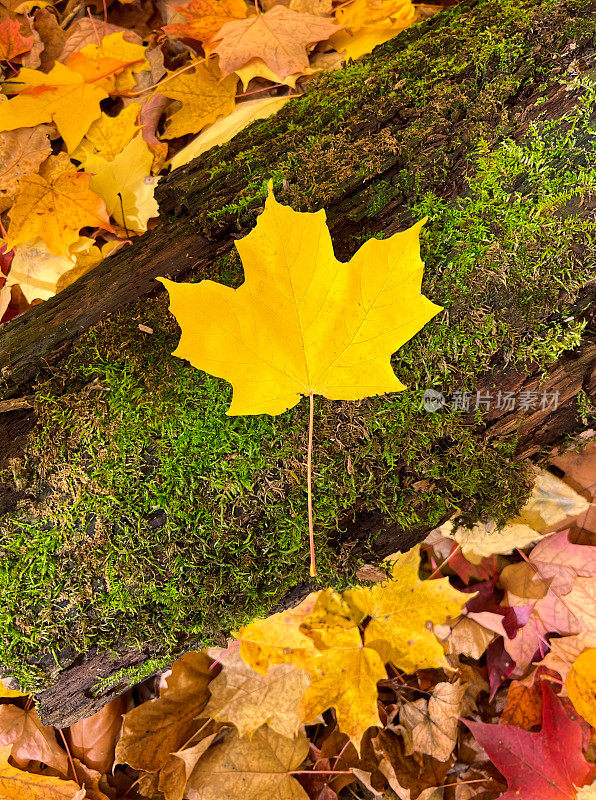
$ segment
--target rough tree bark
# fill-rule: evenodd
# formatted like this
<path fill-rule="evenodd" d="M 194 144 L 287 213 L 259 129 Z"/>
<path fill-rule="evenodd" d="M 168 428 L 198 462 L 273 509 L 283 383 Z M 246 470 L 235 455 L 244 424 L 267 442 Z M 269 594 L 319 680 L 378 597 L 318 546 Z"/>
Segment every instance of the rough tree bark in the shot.
<path fill-rule="evenodd" d="M 506 12 L 490 1 L 466 0 L 459 7 L 440 14 L 378 49 L 362 66 L 318 81 L 302 101 L 294 101 L 272 120 L 252 126 L 227 145 L 170 174 L 157 188 L 162 223 L 51 299 L 0 328 L 0 366 L 4 390 L 0 408 L 0 459 L 20 459 L 36 430 L 34 390 L 58 370 L 82 335 L 107 317 L 161 291 L 153 278 L 163 274 L 180 280 L 212 275 L 212 265 L 228 255 L 235 238 L 248 232 L 262 203 L 264 183 L 284 163 L 281 200 L 308 211 L 324 205 L 339 259 L 351 256 L 364 227 L 369 235 L 390 235 L 413 222 L 412 201 L 428 190 L 449 205 L 469 194 L 470 155 L 482 139 L 487 153 L 494 152 L 506 138 L 521 144 L 531 135 L 533 122 L 564 121 L 586 96 L 586 77 L 594 76 L 596 5 L 586 2 L 535 3 L 518 1 L 508 4 Z M 497 347 L 480 375 L 475 376 L 474 389 L 481 392 L 497 385 L 501 391 L 559 392 L 557 408 L 491 409 L 479 424 L 471 413 L 467 419 L 486 442 L 518 435 L 517 458 L 530 458 L 586 427 L 578 408 L 578 395 L 596 402 L 596 281 L 587 280 L 569 295 L 562 288 L 555 303 L 543 306 L 540 325 L 572 319 L 585 325 L 580 341 L 549 364 L 514 364 L 509 343 Z M 126 681 L 95 698 L 90 691 L 98 677 L 108 677 L 122 668 L 142 664 L 154 650 L 115 644 L 119 658 L 94 648 L 70 660 L 38 697 L 44 722 L 64 726 L 92 712 L 128 685 Z M 358 551 L 359 543 L 381 529 L 372 547 L 379 558 L 422 539 L 430 526 L 405 530 L 379 513 L 367 511 L 352 519 L 343 543 Z M 433 42 L 453 49 L 453 59 L 425 84 L 426 94 L 418 99 L 392 67 L 406 50 L 420 60 L 421 73 L 433 73 Z M 594 224 L 596 200 L 592 189 L 548 212 Z M 596 138 L 586 119 L 576 130 L 562 169 L 575 162 L 579 171 Z M 28 487 L 7 484 L 0 488 L 0 509 L 10 518 Z M 457 40 L 458 25 L 466 41 L 487 41 L 484 61 L 478 64 Z M 595 255 L 584 249 L 571 256 L 588 277 Z M 287 594 L 281 605 L 298 601 L 310 587 L 306 581 Z M 524 186 L 523 172 L 511 190 L 522 197 L 536 190 Z M 498 49 L 494 41 L 498 14 L 504 14 Z M 384 203 L 370 202 L 383 191 L 388 196 Z M 491 302 L 494 287 L 487 287 L 488 296 L 478 302 Z M 367 113 L 354 112 L 355 97 Z"/>

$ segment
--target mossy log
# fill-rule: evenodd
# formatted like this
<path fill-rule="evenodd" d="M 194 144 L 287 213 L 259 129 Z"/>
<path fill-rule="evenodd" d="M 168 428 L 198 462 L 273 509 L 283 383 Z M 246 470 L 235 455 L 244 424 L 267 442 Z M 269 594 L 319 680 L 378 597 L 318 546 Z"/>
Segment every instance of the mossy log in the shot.
<path fill-rule="evenodd" d="M 309 591 L 305 477 L 306 404 L 277 417 L 226 418 L 231 387 L 170 356 L 180 335 L 155 276 L 189 280 L 211 278 L 237 287 L 244 278 L 232 241 L 252 229 L 271 177 L 279 200 L 302 210 L 326 208 L 337 257 L 346 261 L 368 237 L 389 235 L 428 215 L 422 236 L 426 295 L 446 309 L 392 360 L 407 391 L 355 403 L 315 401 L 314 502 L 320 585 L 344 586 L 360 564 L 417 543 L 427 531 L 457 511 L 467 518 L 504 520 L 515 514 L 530 489 L 525 459 L 541 460 L 549 448 L 587 427 L 596 397 L 595 160 L 595 5 L 585 0 L 466 0 L 405 32 L 361 61 L 317 80 L 304 97 L 164 179 L 158 187 L 161 223 L 56 296 L 0 328 L 0 361 L 4 395 L 0 407 L 0 451 L 4 457 L 0 575 L 0 659 L 4 673 L 37 690 L 43 721 L 63 726 L 91 712 L 131 682 L 188 648 L 224 640 L 229 629 Z M 431 388 L 447 396 L 447 405 L 433 414 L 423 408 L 424 391 Z"/>

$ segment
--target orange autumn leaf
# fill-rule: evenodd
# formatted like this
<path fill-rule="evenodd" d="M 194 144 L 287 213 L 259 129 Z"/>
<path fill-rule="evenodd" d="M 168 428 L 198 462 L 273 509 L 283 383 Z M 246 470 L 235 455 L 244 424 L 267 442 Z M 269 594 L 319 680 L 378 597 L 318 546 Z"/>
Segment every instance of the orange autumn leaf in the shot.
<path fill-rule="evenodd" d="M 48 74 L 24 67 L 13 80 L 5 81 L 5 92 L 16 95 L 3 104 L 0 119 L 0 131 L 8 131 L 23 127 L 30 127 L 47 122 L 54 122 L 65 141 L 68 152 L 72 152 L 86 133 L 92 122 L 100 116 L 100 101 L 108 97 L 114 87 L 116 74 L 127 67 L 128 63 L 110 57 L 94 60 L 79 52 L 72 54 L 64 64 L 56 62 Z"/>
<path fill-rule="evenodd" d="M 542 699 L 540 681 L 535 681 L 529 687 L 519 681 L 512 681 L 508 691 L 506 705 L 501 715 L 500 723 L 512 725 L 528 730 L 540 724 L 542 717 Z"/>
<path fill-rule="evenodd" d="M 7 61 L 31 50 L 33 43 L 33 37 L 28 36 L 26 37 L 21 34 L 19 22 L 9 19 L 5 19 L 0 25 L 0 61 Z"/>
<path fill-rule="evenodd" d="M 222 75 L 226 75 L 242 67 L 254 58 L 261 58 L 270 69 L 281 79 L 302 71 L 309 66 L 307 47 L 316 43 L 327 39 L 339 29 L 333 20 L 295 11 L 280 5 L 276 5 L 268 11 L 244 20 L 229 22 L 224 25 L 217 35 L 218 44 L 213 49 L 220 57 L 220 66 Z"/>
<path fill-rule="evenodd" d="M 90 175 L 78 172 L 65 153 L 61 153 L 57 156 L 50 157 L 41 168 L 39 174 L 31 173 L 20 179 L 20 190 L 10 211 L 10 222 L 7 239 L 9 248 L 25 243 L 37 237 L 42 238 L 53 255 L 67 255 L 70 246 L 79 238 L 79 230 L 85 226 L 99 227 L 105 230 L 112 230 L 103 200 L 89 189 Z"/>
<path fill-rule="evenodd" d="M 176 11 L 188 21 L 181 23 L 174 23 L 163 27 L 164 32 L 178 36 L 193 39 L 202 42 L 208 42 L 227 22 L 246 18 L 247 6 L 243 0 L 191 0 L 187 3 L 176 7 Z"/>
<path fill-rule="evenodd" d="M 8 761 L 11 751 L 11 745 L 0 747 L 0 795 L 3 800 L 61 800 L 84 800 L 86 793 L 84 788 L 80 788 L 74 781 L 35 774 L 21 770 L 11 765 Z"/>

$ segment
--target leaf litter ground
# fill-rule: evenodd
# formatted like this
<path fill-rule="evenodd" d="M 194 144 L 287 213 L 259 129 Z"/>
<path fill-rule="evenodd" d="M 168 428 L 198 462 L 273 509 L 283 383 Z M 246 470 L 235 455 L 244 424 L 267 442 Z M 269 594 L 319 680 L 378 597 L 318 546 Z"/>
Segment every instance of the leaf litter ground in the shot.
<path fill-rule="evenodd" d="M 226 647 L 186 653 L 168 670 L 114 700 L 95 715 L 59 732 L 41 725 L 30 699 L 7 687 L 0 702 L 0 785 L 5 798 L 72 798 L 98 800 L 128 798 L 206 799 L 275 797 L 281 800 L 327 800 L 380 797 L 431 800 L 504 797 L 508 800 L 589 800 L 594 794 L 596 773 L 595 608 L 581 599 L 593 595 L 596 584 L 596 444 L 593 440 L 577 451 L 552 454 L 549 471 L 537 473 L 533 494 L 518 518 L 479 537 L 476 531 L 452 524 L 432 531 L 421 546 L 389 558 L 385 573 L 366 585 L 338 593 L 328 589 L 310 594 L 298 606 L 239 629 Z"/>

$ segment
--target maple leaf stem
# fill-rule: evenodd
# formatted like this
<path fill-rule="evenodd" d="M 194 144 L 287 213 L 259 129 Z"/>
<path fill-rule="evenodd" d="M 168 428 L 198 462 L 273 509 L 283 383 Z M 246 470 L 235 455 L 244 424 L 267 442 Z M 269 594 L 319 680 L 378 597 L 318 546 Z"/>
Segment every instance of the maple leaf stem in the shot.
<path fill-rule="evenodd" d="M 433 578 L 440 573 L 442 569 L 449 561 L 461 548 L 461 543 L 458 543 L 456 547 L 451 551 L 447 557 L 431 574 L 427 579 L 428 580 Z"/>
<path fill-rule="evenodd" d="M 315 577 L 316 573 L 313 524 L 312 503 L 312 453 L 313 435 L 314 413 L 314 396 L 312 391 L 309 395 L 309 424 L 308 439 L 307 462 L 307 482 L 308 504 L 309 546 L 310 544 L 310 576 Z"/>
<path fill-rule="evenodd" d="M 62 729 L 57 729 L 60 735 L 65 748 L 69 763 L 73 774 L 74 780 L 79 787 L 80 785 L 79 780 L 75 768 L 74 763 L 72 759 L 71 753 Z"/>

